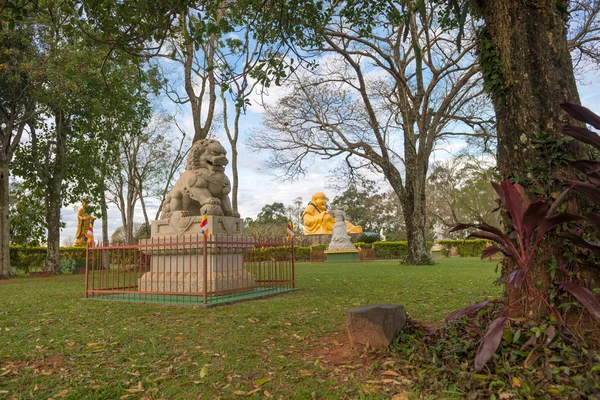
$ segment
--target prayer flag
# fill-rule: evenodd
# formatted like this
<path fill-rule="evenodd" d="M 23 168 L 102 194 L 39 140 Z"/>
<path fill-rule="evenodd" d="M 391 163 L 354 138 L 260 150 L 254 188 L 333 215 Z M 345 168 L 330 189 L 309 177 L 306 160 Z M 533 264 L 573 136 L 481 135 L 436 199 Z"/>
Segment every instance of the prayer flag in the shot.
<path fill-rule="evenodd" d="M 292 240 L 292 239 L 295 234 L 295 230 L 294 232 L 293 226 L 291 222 L 288 222 L 287 227 L 287 235 L 288 241 Z"/>
<path fill-rule="evenodd" d="M 207 216 L 208 218 L 207 211 L 208 210 L 205 210 L 202 217 L 200 224 L 200 226 L 202 234 L 208 237 L 208 221 Z"/>
<path fill-rule="evenodd" d="M 84 242 L 88 242 L 92 243 L 94 242 L 93 229 L 92 225 L 90 224 L 88 227 L 87 231 L 84 238 Z"/>

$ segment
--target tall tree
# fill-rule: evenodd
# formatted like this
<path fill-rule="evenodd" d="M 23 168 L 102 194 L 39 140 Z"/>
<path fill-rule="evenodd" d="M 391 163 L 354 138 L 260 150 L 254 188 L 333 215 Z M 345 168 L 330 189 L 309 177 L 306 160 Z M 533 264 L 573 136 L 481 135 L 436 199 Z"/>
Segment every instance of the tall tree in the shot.
<path fill-rule="evenodd" d="M 231 150 L 230 158 L 232 170 L 232 186 L 231 199 L 233 211 L 238 212 L 238 190 L 239 186 L 238 165 L 238 142 L 240 134 L 240 120 L 250 103 L 248 98 L 259 85 L 259 81 L 250 76 L 260 54 L 259 50 L 260 46 L 258 42 L 252 40 L 250 28 L 246 26 L 243 30 L 243 39 L 229 38 L 217 49 L 220 67 L 223 71 L 228 83 L 221 87 L 221 98 L 223 106 L 223 125 Z M 231 95 L 234 105 L 233 121 L 229 121 L 227 90 Z"/>
<path fill-rule="evenodd" d="M 29 138 L 18 148 L 14 171 L 21 176 L 30 188 L 36 187 L 43 188 L 48 236 L 46 241 L 48 249 L 44 266 L 47 271 L 55 272 L 59 271 L 60 219 L 60 210 L 63 205 L 88 197 L 98 179 L 88 161 L 95 159 L 91 153 L 97 151 L 102 144 L 111 141 L 111 137 L 103 136 L 105 131 L 94 131 L 89 127 L 99 125 L 93 121 L 103 120 L 118 110 L 119 115 L 129 118 L 133 115 L 130 106 L 146 102 L 142 97 L 136 96 L 135 87 L 141 74 L 136 63 L 126 58 L 118 58 L 114 54 L 109 61 L 104 59 L 105 49 L 89 39 L 76 34 L 67 23 L 73 17 L 62 8 L 60 2 L 50 1 L 38 4 L 25 23 L 34 28 L 37 46 L 40 51 L 40 65 L 43 71 L 43 84 L 38 93 L 35 119 L 31 118 L 27 123 Z M 104 159 L 103 163 L 110 163 L 110 159 Z"/>
<path fill-rule="evenodd" d="M 34 34 L 32 28 L 26 25 L 10 30 L 6 30 L 7 24 L 0 20 L 0 169 L 0 278 L 6 278 L 13 275 L 10 263 L 9 249 L 10 239 L 9 207 L 9 180 L 10 164 L 19 145 L 27 124 L 33 119 L 36 109 L 38 92 L 41 85 L 41 78 L 38 67 L 39 54 L 38 49 L 34 44 Z"/>
<path fill-rule="evenodd" d="M 182 148 L 185 141 L 185 134 L 179 143 L 170 130 L 172 122 L 170 118 L 165 119 L 161 114 L 156 112 L 149 123 L 149 114 L 151 110 L 147 108 L 145 116 L 138 114 L 142 118 L 136 126 L 129 124 L 124 128 L 116 126 L 120 133 L 118 139 L 120 154 L 116 169 L 109 178 L 110 183 L 107 188 L 111 196 L 111 200 L 120 210 L 125 242 L 133 243 L 135 236 L 134 221 L 136 204 L 141 204 L 146 231 L 150 225 L 150 220 L 146 207 L 147 198 L 162 201 L 176 171 L 178 171 L 186 152 L 182 152 Z M 159 206 L 157 217 L 161 211 Z"/>
<path fill-rule="evenodd" d="M 561 125 L 567 117 L 560 107 L 561 103 L 568 102 L 578 104 L 579 100 L 572 62 L 567 41 L 568 1 L 526 1 L 517 3 L 500 1 L 478 1 L 476 3 L 485 23 L 480 39 L 479 54 L 482 61 L 483 75 L 494 104 L 497 122 L 498 150 L 497 161 L 501 175 L 519 183 L 533 192 L 548 194 L 560 191 L 560 177 L 569 173 L 568 168 L 561 158 L 565 151 L 576 159 L 585 158 L 585 150 L 574 141 L 560 151 L 547 153 L 539 144 L 541 138 L 549 138 L 559 143 L 562 139 Z M 545 253 L 538 256 L 531 268 L 531 279 L 542 283 L 542 288 L 551 280 L 547 265 L 550 256 L 561 258 L 573 250 L 559 240 L 554 240 Z M 538 301 L 525 301 L 522 307 L 535 313 L 545 310 L 539 307 Z M 511 291 L 506 287 L 510 298 L 521 298 L 522 294 L 518 289 Z M 588 270 L 582 267 L 591 279 L 598 279 L 598 270 Z M 504 273 L 509 274 L 514 267 L 507 264 Z M 575 210 L 578 204 L 572 203 L 568 207 Z"/>
<path fill-rule="evenodd" d="M 219 46 L 218 29 L 209 29 L 207 25 L 213 26 L 218 25 L 222 15 L 220 9 L 199 10 L 190 7 L 180 14 L 171 36 L 168 37 L 164 51 L 160 55 L 180 65 L 183 69 L 183 86 L 185 94 L 180 94 L 179 88 L 171 83 L 167 88 L 167 94 L 175 104 L 190 104 L 194 131 L 192 144 L 201 139 L 205 139 L 214 128 L 213 124 L 215 120 L 217 108 L 217 94 L 221 83 L 218 75 L 219 69 L 216 63 L 216 52 Z M 182 79 L 175 79 L 175 85 L 180 83 Z"/>
<path fill-rule="evenodd" d="M 265 114 L 265 130 L 254 134 L 249 141 L 253 147 L 272 150 L 271 166 L 282 168 L 288 177 L 303 173 L 306 160 L 312 153 L 328 159 L 344 155 L 351 169 L 367 167 L 383 175 L 401 201 L 409 245 L 405 263 L 419 264 L 432 262 L 427 244 L 426 179 L 430 156 L 438 142 L 450 136 L 476 134 L 474 128 L 487 129 L 492 117 L 478 111 L 476 99 L 483 95 L 478 66 L 472 59 L 473 43 L 460 49 L 452 45 L 452 37 L 441 29 L 437 21 L 438 4 L 429 5 L 410 16 L 405 27 L 397 22 L 397 14 L 402 12 L 402 5 L 384 5 L 370 15 L 376 27 L 367 35 L 360 27 L 351 25 L 343 11 L 335 9 L 330 22 L 315 33 L 322 41 L 316 53 L 325 57 L 314 75 L 297 75 L 289 79 L 293 84 L 291 92 Z M 408 1 L 403 5 L 413 8 L 417 2 Z M 408 40 L 402 39 L 406 32 Z"/>

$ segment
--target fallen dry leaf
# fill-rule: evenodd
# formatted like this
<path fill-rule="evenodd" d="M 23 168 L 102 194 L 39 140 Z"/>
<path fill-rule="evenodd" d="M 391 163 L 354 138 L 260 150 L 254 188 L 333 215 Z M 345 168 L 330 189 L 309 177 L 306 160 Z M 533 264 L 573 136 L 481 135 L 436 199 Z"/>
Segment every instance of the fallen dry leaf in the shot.
<path fill-rule="evenodd" d="M 131 393 L 140 393 L 145 391 L 142 386 L 142 382 L 140 381 L 137 386 L 138 387 L 133 388 L 125 389 L 126 392 Z"/>
<path fill-rule="evenodd" d="M 51 397 L 55 398 L 58 398 L 66 396 L 68 394 L 68 390 L 66 389 L 63 390 L 57 393 L 53 396 Z"/>
<path fill-rule="evenodd" d="M 387 370 L 383 372 L 382 371 L 382 375 L 389 376 L 394 376 L 396 377 L 401 375 L 392 370 Z"/>

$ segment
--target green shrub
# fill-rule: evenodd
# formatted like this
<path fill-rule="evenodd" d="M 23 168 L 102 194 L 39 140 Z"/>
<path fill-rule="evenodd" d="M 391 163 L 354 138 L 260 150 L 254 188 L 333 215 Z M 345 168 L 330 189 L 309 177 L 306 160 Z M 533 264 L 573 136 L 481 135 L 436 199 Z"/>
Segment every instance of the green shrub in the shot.
<path fill-rule="evenodd" d="M 372 243 L 380 241 L 381 239 L 380 235 L 376 233 L 374 234 L 365 234 L 363 233 L 362 235 L 358 237 L 357 242 Z"/>
<path fill-rule="evenodd" d="M 10 256 L 11 267 L 20 272 L 24 273 L 28 273 L 32 271 L 42 270 L 47 250 L 45 247 L 24 247 L 16 245 L 14 246 L 10 246 L 9 252 Z"/>
<path fill-rule="evenodd" d="M 389 232 L 384 234 L 386 241 L 395 242 L 406 241 L 407 239 L 406 234 L 403 232 Z"/>
<path fill-rule="evenodd" d="M 24 247 L 16 245 L 11 245 L 9 251 L 10 255 L 11 267 L 17 271 L 26 274 L 35 271 L 39 271 L 43 270 L 43 265 L 46 258 L 47 251 L 47 247 Z M 79 247 L 62 247 L 59 249 L 60 267 L 61 272 L 70 272 L 74 268 L 85 267 L 85 261 L 86 249 Z"/>
<path fill-rule="evenodd" d="M 483 250 L 487 245 L 490 241 L 483 239 L 475 239 L 473 240 L 439 240 L 437 243 L 442 246 L 441 252 L 443 256 L 447 257 L 450 255 L 452 247 L 455 247 L 457 254 L 461 257 L 480 257 Z"/>
<path fill-rule="evenodd" d="M 408 247 L 408 242 L 404 241 L 398 242 L 389 242 L 377 242 L 373 243 L 374 253 L 375 259 L 404 259 L 406 255 Z"/>

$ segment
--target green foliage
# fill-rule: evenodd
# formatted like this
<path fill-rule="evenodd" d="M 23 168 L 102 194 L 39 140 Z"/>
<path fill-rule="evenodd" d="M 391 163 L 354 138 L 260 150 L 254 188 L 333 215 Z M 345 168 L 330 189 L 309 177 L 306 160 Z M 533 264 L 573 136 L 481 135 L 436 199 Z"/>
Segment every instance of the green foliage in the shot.
<path fill-rule="evenodd" d="M 46 233 L 46 225 L 44 217 L 45 209 L 43 199 L 41 199 L 33 193 L 27 190 L 20 183 L 11 183 L 10 189 L 9 212 L 9 219 L 10 243 L 14 245 L 26 246 L 38 246 L 44 241 Z"/>
<path fill-rule="evenodd" d="M 362 235 L 358 237 L 357 241 L 360 242 L 368 243 L 368 244 L 380 241 L 381 239 L 380 235 L 378 234 L 362 234 Z"/>
<path fill-rule="evenodd" d="M 556 138 L 551 131 L 535 132 L 532 142 L 533 146 L 537 151 L 538 157 L 536 161 L 525 160 L 525 170 L 521 173 L 515 173 L 512 180 L 526 188 L 533 188 L 534 194 L 545 196 L 551 193 L 563 191 L 563 178 L 561 173 L 573 158 L 570 154 L 570 144 L 573 139 L 562 137 Z"/>
<path fill-rule="evenodd" d="M 488 36 L 486 28 L 485 27 L 480 29 L 478 37 L 479 43 L 477 49 L 482 72 L 484 79 L 484 88 L 488 93 L 501 94 L 506 88 L 506 82 L 503 70 L 503 66 L 498 54 L 498 51 L 493 43 Z"/>
<path fill-rule="evenodd" d="M 279 224 L 287 226 L 288 219 L 286 213 L 286 208 L 283 203 L 276 202 L 274 203 L 265 205 L 262 209 L 258 214 L 256 219 L 253 223 L 264 224 Z"/>
<path fill-rule="evenodd" d="M 355 225 L 362 226 L 364 231 L 368 231 L 372 230 L 372 218 L 370 218 L 370 214 L 367 203 L 369 198 L 374 191 L 375 191 L 373 182 L 368 181 L 365 188 L 359 188 L 355 185 L 351 186 L 340 195 L 334 198 L 328 208 L 331 210 L 336 209 L 340 209 L 344 210 L 349 220 Z"/>
<path fill-rule="evenodd" d="M 151 226 L 147 225 L 144 222 L 135 233 L 135 236 L 137 240 L 142 239 L 149 239 L 151 236 Z"/>
<path fill-rule="evenodd" d="M 446 257 L 449 256 L 453 247 L 455 248 L 458 255 L 462 257 L 477 257 L 481 256 L 481 253 L 490 242 L 490 241 L 482 239 L 475 239 L 473 240 L 438 240 L 437 243 L 442 246 L 441 254 Z"/>
<path fill-rule="evenodd" d="M 11 265 L 16 271 L 27 274 L 33 271 L 42 271 L 47 252 L 47 247 L 24 247 L 17 245 L 10 245 L 10 255 Z M 61 272 L 70 272 L 74 268 L 84 267 L 85 263 L 86 249 L 79 247 L 63 247 L 59 249 L 60 264 Z"/>
<path fill-rule="evenodd" d="M 379 232 L 383 230 L 387 237 L 387 232 L 402 232 L 404 225 L 401 209 L 397 196 L 392 192 L 380 194 L 377 193 L 373 182 L 366 180 L 363 184 L 363 188 L 359 188 L 355 185 L 351 186 L 340 195 L 335 197 L 328 208 L 331 209 L 343 209 L 351 222 L 355 225 L 361 226 L 364 231 Z M 400 240 L 406 240 L 405 236 Z"/>
<path fill-rule="evenodd" d="M 492 212 L 494 207 L 494 200 L 498 197 L 489 183 L 495 176 L 495 168 L 489 164 L 467 155 L 463 155 L 453 159 L 434 163 L 427 179 L 427 201 L 429 214 L 446 226 L 462 221 L 483 222 L 493 225 L 500 223 L 500 214 Z"/>
<path fill-rule="evenodd" d="M 498 399 L 507 398 L 532 399 L 547 398 L 592 398 L 600 389 L 600 354 L 579 343 L 567 343 L 559 333 L 555 322 L 546 321 L 537 326 L 518 320 L 513 321 L 503 332 L 499 349 L 489 362 L 488 369 L 480 373 L 473 373 L 473 360 L 487 327 L 498 312 L 498 306 L 493 304 L 480 310 L 475 318 L 453 320 L 440 330 L 430 330 L 411 320 L 390 347 L 400 359 L 412 361 L 408 365 L 401 363 L 397 372 L 403 375 L 410 375 L 415 364 L 420 372 L 412 390 L 427 398 L 441 392 L 460 395 L 477 394 L 476 398 Z"/>
<path fill-rule="evenodd" d="M 387 241 L 394 242 L 407 241 L 406 233 L 405 232 L 401 232 L 391 231 L 393 232 L 389 232 L 385 233 L 385 240 Z"/>

